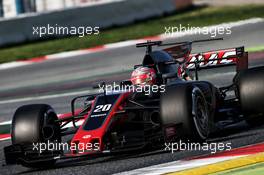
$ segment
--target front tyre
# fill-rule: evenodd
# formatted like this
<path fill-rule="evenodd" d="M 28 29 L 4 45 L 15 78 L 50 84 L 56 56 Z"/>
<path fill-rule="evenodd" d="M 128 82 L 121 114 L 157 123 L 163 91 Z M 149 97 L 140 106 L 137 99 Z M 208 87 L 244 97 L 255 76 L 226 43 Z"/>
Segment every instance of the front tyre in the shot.
<path fill-rule="evenodd" d="M 19 107 L 16 111 L 13 117 L 12 123 L 12 127 L 11 136 L 13 145 L 17 144 L 22 145 L 33 145 L 33 143 L 47 143 L 47 141 L 52 142 L 60 142 L 61 140 L 60 129 L 60 125 L 56 121 L 58 118 L 52 107 L 48 105 L 44 104 L 34 104 L 32 105 L 27 105 Z M 54 165 L 56 161 L 55 160 L 47 161 L 38 160 L 36 163 L 26 163 L 20 162 L 24 165 L 30 167 L 45 167 Z"/>

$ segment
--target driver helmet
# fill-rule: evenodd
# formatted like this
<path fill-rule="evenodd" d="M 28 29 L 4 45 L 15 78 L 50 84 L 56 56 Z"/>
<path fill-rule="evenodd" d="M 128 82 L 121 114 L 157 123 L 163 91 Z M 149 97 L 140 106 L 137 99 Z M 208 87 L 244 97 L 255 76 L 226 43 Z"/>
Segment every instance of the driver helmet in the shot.
<path fill-rule="evenodd" d="M 139 67 L 135 69 L 132 73 L 131 77 L 131 81 L 133 85 L 142 85 L 140 86 L 149 85 L 154 85 L 156 82 L 156 70 L 155 72 L 154 68 L 144 67 Z"/>

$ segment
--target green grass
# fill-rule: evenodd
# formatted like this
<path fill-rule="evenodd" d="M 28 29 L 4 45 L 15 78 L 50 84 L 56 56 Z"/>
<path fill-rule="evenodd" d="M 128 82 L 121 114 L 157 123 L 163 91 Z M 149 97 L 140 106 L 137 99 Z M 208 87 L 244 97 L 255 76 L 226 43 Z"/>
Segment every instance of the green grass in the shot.
<path fill-rule="evenodd" d="M 264 51 L 264 45 L 259 45 L 261 46 L 251 47 L 246 49 L 246 51 L 251 52 L 260 52 Z"/>
<path fill-rule="evenodd" d="M 241 20 L 250 18 L 255 17 L 264 17 L 264 6 L 246 5 L 248 6 L 226 7 L 214 7 L 198 8 L 180 13 L 176 13 L 162 18 L 158 18 L 140 22 L 126 26 L 122 27 L 109 29 L 102 31 L 100 31 L 100 35 L 92 36 L 87 36 L 82 38 L 76 37 L 72 37 L 61 39 L 51 40 L 26 44 L 22 45 L 5 48 L 0 49 L 0 63 L 30 58 L 54 53 L 79 49 L 91 47 L 99 45 L 133 39 L 141 38 L 147 36 L 151 36 L 159 34 L 166 32 L 165 31 L 164 27 L 173 26 L 179 26 L 179 23 L 186 27 L 189 23 L 191 27 L 192 26 L 205 26 L 227 22 Z"/>
<path fill-rule="evenodd" d="M 0 128 L 0 134 L 9 134 L 10 132 L 10 124 L 5 124 L 7 125 L 1 125 Z"/>
<path fill-rule="evenodd" d="M 264 169 L 264 163 L 262 162 L 263 163 L 259 163 L 251 165 L 241 167 L 228 170 L 222 172 L 210 174 L 213 175 L 250 175 L 248 174 L 253 175 L 263 175 Z"/>

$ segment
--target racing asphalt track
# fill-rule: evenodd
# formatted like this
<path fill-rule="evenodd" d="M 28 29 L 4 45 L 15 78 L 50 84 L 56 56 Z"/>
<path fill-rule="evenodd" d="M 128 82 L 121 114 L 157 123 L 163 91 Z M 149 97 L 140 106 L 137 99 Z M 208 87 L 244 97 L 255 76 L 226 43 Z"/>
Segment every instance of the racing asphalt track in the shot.
<path fill-rule="evenodd" d="M 0 91 L 0 122 L 10 120 L 16 108 L 22 104 L 35 103 L 47 103 L 52 105 L 58 113 L 68 112 L 72 95 L 67 95 L 63 97 L 57 97 L 56 94 L 60 93 L 77 92 L 89 89 L 91 86 L 96 84 L 96 79 L 111 81 L 129 78 L 128 70 L 132 68 L 134 64 L 141 63 L 144 53 L 144 49 L 138 49 L 130 46 L 122 48 L 111 50 L 59 60 L 53 60 L 12 69 L 0 70 L 0 78 L 1 82 Z M 0 168 L 0 174 L 11 174 L 13 173 L 30 174 L 111 174 L 134 169 L 185 158 L 206 153 L 199 151 L 181 151 L 173 154 L 159 150 L 148 153 L 135 153 L 129 156 L 125 155 L 121 155 L 118 157 L 109 157 L 99 158 L 95 160 L 64 160 L 58 163 L 56 169 L 44 170 L 37 170 L 25 168 L 21 166 L 4 166 Z M 224 36 L 225 41 L 220 41 L 201 44 L 199 46 L 194 45 L 193 52 L 210 50 L 211 49 L 226 48 L 245 45 L 247 47 L 263 45 L 264 37 L 264 22 L 260 22 L 256 24 L 232 28 L 232 35 Z M 233 148 L 260 142 L 264 141 L 264 126 L 255 128 L 250 128 L 243 122 L 235 128 L 229 131 L 229 134 L 218 135 L 216 139 L 211 139 L 212 142 L 231 142 Z M 217 71 L 213 70 L 203 72 L 203 77 L 214 81 L 219 85 L 226 84 L 227 80 L 231 80 L 233 74 L 230 68 L 222 68 Z M 11 141 L 2 141 L 0 144 L 0 151 L 1 163 L 4 164 L 3 147 L 9 145 Z M 195 39 L 208 38 L 207 36 L 197 36 L 192 36 L 180 37 L 177 41 L 191 40 Z M 264 57 L 263 60 L 255 59 L 250 59 L 250 66 L 264 65 Z M 27 100 L 21 101 L 20 99 L 26 97 L 38 97 L 45 96 L 40 100 Z"/>

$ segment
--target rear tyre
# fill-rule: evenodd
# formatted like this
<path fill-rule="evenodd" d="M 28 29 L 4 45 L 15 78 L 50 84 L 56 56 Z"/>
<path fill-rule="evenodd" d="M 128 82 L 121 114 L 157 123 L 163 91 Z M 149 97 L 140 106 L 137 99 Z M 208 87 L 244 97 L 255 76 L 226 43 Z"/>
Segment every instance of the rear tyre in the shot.
<path fill-rule="evenodd" d="M 12 123 L 12 130 L 11 132 L 12 144 L 29 145 L 33 145 L 33 143 L 46 143 L 47 141 L 52 142 L 60 142 L 61 140 L 60 132 L 60 128 L 59 124 L 55 122 L 58 118 L 52 107 L 48 105 L 44 104 L 34 104 L 32 105 L 27 105 L 19 107 L 16 111 L 13 118 Z M 22 164 L 26 166 L 33 167 L 46 167 L 54 165 L 56 161 L 52 160 L 53 161 L 38 161 L 37 163 L 33 163 L 27 164 L 29 163 Z"/>
<path fill-rule="evenodd" d="M 196 86 L 191 83 L 183 83 L 171 87 L 167 87 L 166 91 L 161 97 L 161 118 L 164 129 L 165 139 L 167 141 L 172 139 L 175 134 L 181 138 L 185 138 L 197 141 L 204 141 L 208 136 L 210 132 L 210 116 L 209 107 L 202 91 Z"/>
<path fill-rule="evenodd" d="M 264 67 L 255 67 L 257 68 L 252 68 L 244 71 L 238 74 L 235 79 L 235 83 L 237 86 L 237 95 L 240 101 L 241 108 L 242 112 L 243 113 L 248 124 L 253 126 L 263 124 L 264 122 L 264 115 L 263 117 L 264 111 Z"/>

